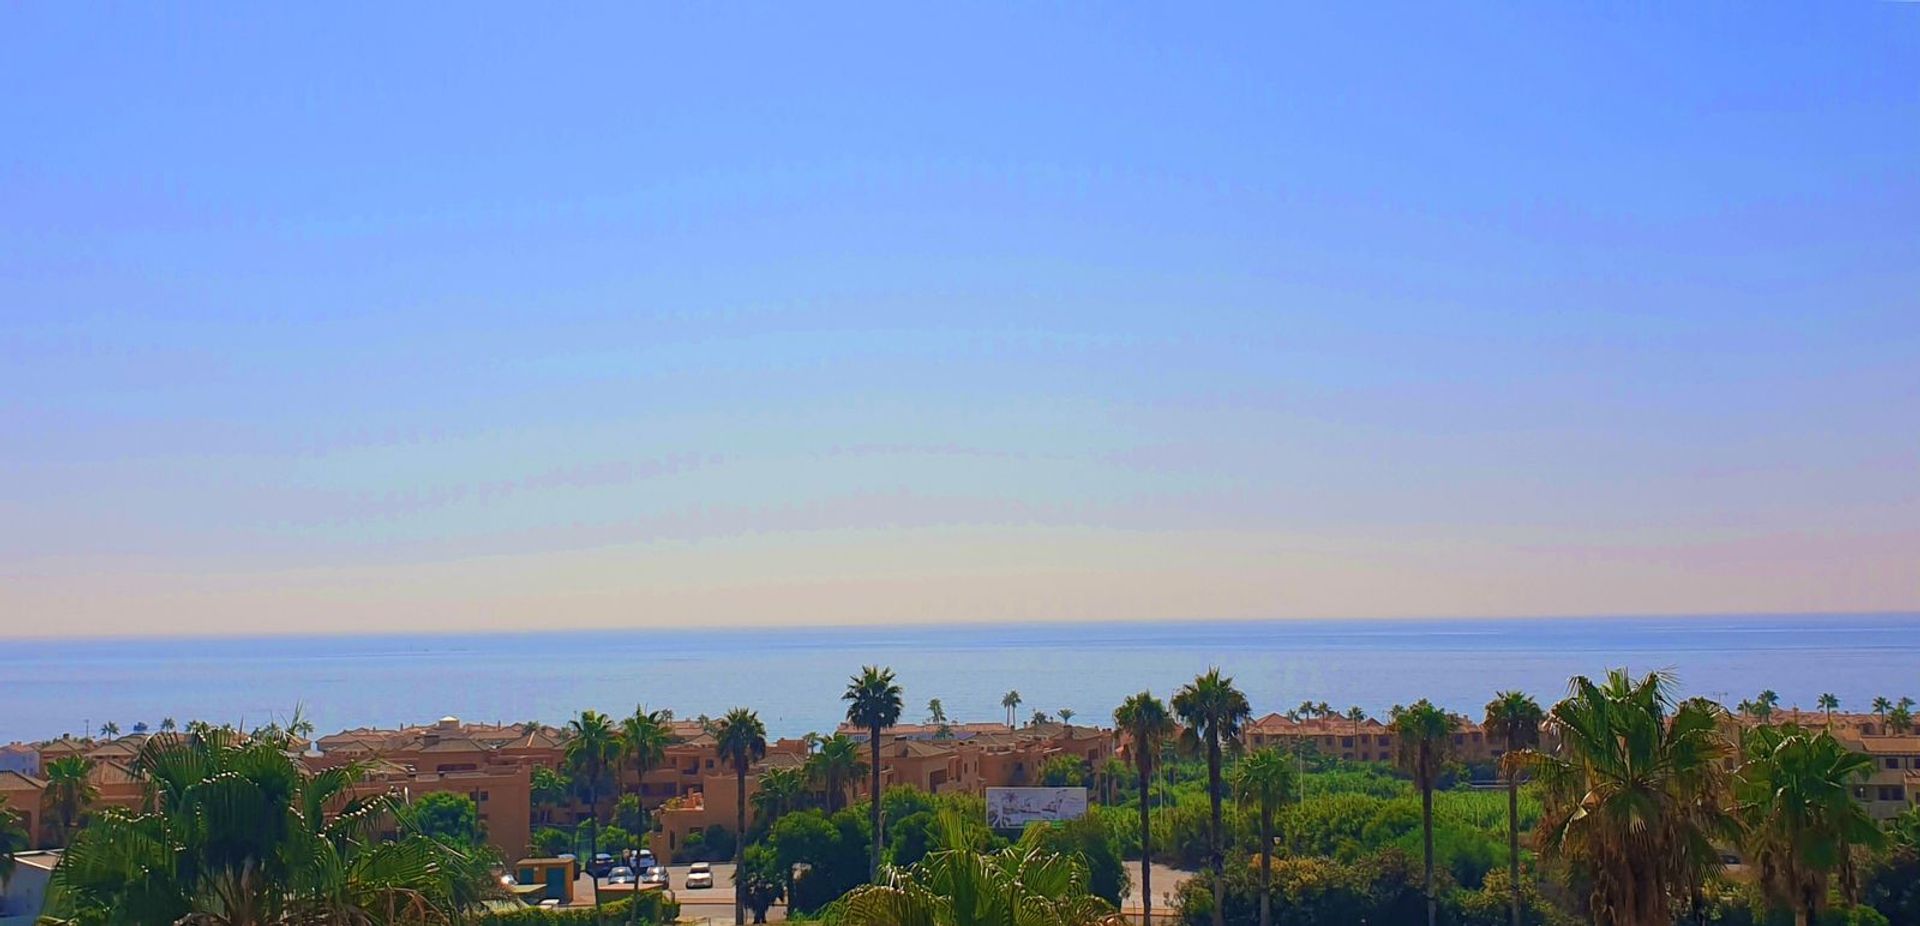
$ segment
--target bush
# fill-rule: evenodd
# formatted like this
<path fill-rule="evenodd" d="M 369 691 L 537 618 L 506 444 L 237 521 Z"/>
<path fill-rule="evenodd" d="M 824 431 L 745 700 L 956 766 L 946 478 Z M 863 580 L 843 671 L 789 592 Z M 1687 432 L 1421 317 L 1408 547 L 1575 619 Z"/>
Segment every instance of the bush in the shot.
<path fill-rule="evenodd" d="M 704 830 L 690 832 L 673 856 L 676 863 L 700 861 L 717 862 L 730 861 L 735 856 L 736 842 L 732 831 L 718 824 L 712 824 Z"/>
<path fill-rule="evenodd" d="M 552 858 L 572 851 L 572 838 L 566 831 L 552 827 L 543 827 L 533 832 L 530 841 L 530 850 L 534 856 Z"/>
<path fill-rule="evenodd" d="M 476 926 L 597 926 L 601 923 L 626 923 L 631 913 L 639 923 L 664 924 L 678 921 L 680 905 L 661 891 L 649 891 L 632 898 L 625 898 L 607 903 L 598 908 L 584 906 L 578 907 L 544 908 L 531 906 L 504 910 L 488 910 L 472 919 Z M 638 910 L 629 909 L 638 903 Z"/>
<path fill-rule="evenodd" d="M 1117 907 L 1130 891 L 1130 884 L 1122 857 L 1105 824 L 1097 818 L 1091 816 L 1057 823 L 1034 823 L 1029 825 L 1021 839 L 1022 844 L 1037 846 L 1052 853 L 1080 858 L 1089 870 L 1089 892 Z"/>
<path fill-rule="evenodd" d="M 866 813 L 844 810 L 830 816 L 817 808 L 786 814 L 771 830 L 767 841 L 783 869 L 790 872 L 797 863 L 810 866 L 805 875 L 795 880 L 789 890 L 790 909 L 796 914 L 815 911 L 867 880 L 870 837 Z"/>
<path fill-rule="evenodd" d="M 1279 926 L 1317 926 L 1365 922 L 1382 924 L 1425 922 L 1425 901 L 1416 867 L 1401 853 L 1388 851 L 1346 865 L 1327 859 L 1275 859 L 1273 877 L 1273 922 Z M 1226 867 L 1223 915 L 1228 926 L 1255 926 L 1258 922 L 1259 874 L 1251 858 L 1238 858 Z M 1174 912 L 1186 926 L 1208 926 L 1213 908 L 1211 872 L 1201 872 L 1184 882 L 1175 894 Z M 1436 887 L 1443 892 L 1448 887 L 1442 876 Z"/>

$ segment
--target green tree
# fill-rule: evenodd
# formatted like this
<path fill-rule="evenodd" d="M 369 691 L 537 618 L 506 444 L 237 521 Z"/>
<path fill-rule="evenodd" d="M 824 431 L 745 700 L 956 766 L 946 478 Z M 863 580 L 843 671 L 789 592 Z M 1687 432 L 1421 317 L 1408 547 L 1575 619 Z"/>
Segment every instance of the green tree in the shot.
<path fill-rule="evenodd" d="M 784 871 L 792 872 L 797 865 L 804 868 L 804 876 L 790 883 L 787 891 L 791 910 L 797 913 L 812 913 L 866 880 L 870 839 L 867 816 L 852 808 L 829 814 L 819 810 L 798 811 L 783 817 L 770 831 L 767 841 L 776 851 Z"/>
<path fill-rule="evenodd" d="M 1257 811 L 1260 864 L 1259 926 L 1268 926 L 1271 922 L 1272 864 L 1275 833 L 1274 822 L 1276 811 L 1297 793 L 1294 765 L 1287 756 L 1274 749 L 1268 748 L 1252 752 L 1240 761 L 1234 769 L 1233 784 L 1237 800 L 1241 806 L 1253 805 Z"/>
<path fill-rule="evenodd" d="M 1543 805 L 1538 844 L 1543 856 L 1568 863 L 1589 887 L 1589 912 L 1597 926 L 1642 926 L 1668 922 L 1669 903 L 1697 895 L 1704 876 L 1718 864 L 1712 840 L 1727 833 L 1725 763 L 1733 751 L 1718 727 L 1722 716 L 1718 707 L 1697 698 L 1674 705 L 1668 693 L 1673 684 L 1671 676 L 1655 672 L 1637 680 L 1616 669 L 1599 684 L 1584 676 L 1573 679 L 1571 695 L 1549 710 L 1548 721 L 1558 741 L 1553 751 L 1529 754 L 1525 764 L 1540 788 Z"/>
<path fill-rule="evenodd" d="M 32 839 L 24 824 L 24 816 L 9 807 L 7 794 L 0 794 L 0 888 L 4 888 L 9 882 L 16 868 L 16 854 L 31 849 Z"/>
<path fill-rule="evenodd" d="M 601 798 L 610 785 L 612 776 L 623 750 L 618 730 L 608 716 L 592 710 L 586 710 L 567 724 L 568 737 L 563 752 L 563 761 L 572 785 L 589 806 L 590 845 L 598 847 L 600 822 L 599 803 Z M 595 904 L 599 905 L 598 877 L 594 876 Z"/>
<path fill-rule="evenodd" d="M 1022 702 L 1021 694 L 1016 690 L 1010 690 L 1001 698 L 1001 704 L 1007 711 L 1007 724 L 1010 728 L 1014 726 L 1014 720 L 1015 712 Z"/>
<path fill-rule="evenodd" d="M 1840 707 L 1840 702 L 1836 695 L 1829 693 L 1822 693 L 1817 700 L 1817 705 L 1824 713 L 1827 726 L 1831 728 L 1833 712 Z"/>
<path fill-rule="evenodd" d="M 544 766 L 537 766 L 532 769 L 530 780 L 530 798 L 537 823 L 551 823 L 551 811 L 565 802 L 572 786 L 562 774 Z"/>
<path fill-rule="evenodd" d="M 1438 901 L 1433 882 L 1434 853 L 1433 840 L 1433 793 L 1452 745 L 1452 738 L 1458 727 L 1456 718 L 1423 698 L 1410 707 L 1396 707 L 1392 714 L 1392 727 L 1396 744 L 1396 764 L 1411 776 L 1421 795 L 1424 860 L 1424 889 L 1426 896 L 1428 926 L 1436 926 Z"/>
<path fill-rule="evenodd" d="M 1831 876 L 1840 872 L 1850 884 L 1853 846 L 1879 847 L 1884 835 L 1850 791 L 1853 785 L 1871 775 L 1875 766 L 1869 755 L 1850 751 L 1827 732 L 1812 733 L 1796 725 L 1755 730 L 1744 742 L 1744 761 L 1734 781 L 1737 814 L 1743 824 L 1748 857 L 1757 865 L 1761 882 L 1776 900 L 1793 911 L 1798 926 L 1810 926 L 1824 905 Z"/>
<path fill-rule="evenodd" d="M 476 803 L 468 795 L 452 792 L 433 792 L 421 796 L 398 808 L 403 821 L 414 832 L 462 848 L 472 848 L 480 845 L 483 837 Z"/>
<path fill-rule="evenodd" d="M 762 843 L 744 849 L 742 864 L 734 872 L 737 891 L 745 898 L 745 904 L 753 913 L 753 924 L 767 923 L 766 915 L 771 906 L 785 896 L 787 876 L 781 869 L 778 857 L 772 848 Z"/>
<path fill-rule="evenodd" d="M 1903 734 L 1911 732 L 1913 724 L 1911 708 L 1904 704 L 1896 704 L 1886 717 L 1886 723 L 1889 733 Z"/>
<path fill-rule="evenodd" d="M 847 721 L 867 731 L 871 750 L 870 779 L 870 830 L 873 835 L 870 857 L 869 881 L 877 882 L 882 848 L 880 739 L 882 730 L 897 723 L 902 709 L 902 690 L 895 682 L 893 670 L 867 665 L 859 675 L 853 676 L 841 699 L 848 703 L 846 714 Z"/>
<path fill-rule="evenodd" d="M 946 846 L 910 867 L 893 871 L 885 883 L 858 887 L 843 898 L 840 920 L 846 926 L 1106 926 L 1122 922 L 1109 904 L 1089 892 L 1086 869 L 1078 859 L 1021 843 L 995 853 L 982 853 L 970 847 L 966 823 L 954 810 L 941 813 L 939 825 Z"/>
<path fill-rule="evenodd" d="M 69 922 L 90 924 L 199 923 L 226 926 L 451 921 L 496 890 L 486 858 L 405 829 L 396 840 L 381 839 L 382 823 L 397 810 L 389 797 L 355 798 L 351 793 L 362 772 L 351 765 L 310 774 L 276 743 L 243 737 L 228 730 L 211 730 L 197 737 L 159 736 L 147 741 L 131 767 L 143 782 L 145 812 L 106 808 L 76 838 L 53 873 L 48 896 L 49 916 Z"/>
<path fill-rule="evenodd" d="M 1040 784 L 1045 787 L 1080 787 L 1086 785 L 1086 763 L 1084 759 L 1068 755 L 1057 755 L 1044 762 L 1040 771 Z"/>
<path fill-rule="evenodd" d="M 621 759 L 634 770 L 636 785 L 644 794 L 644 777 L 659 765 L 665 760 L 666 749 L 675 741 L 671 725 L 671 712 L 662 710 L 650 711 L 641 705 L 620 722 Z"/>
<path fill-rule="evenodd" d="M 536 856 L 547 858 L 557 857 L 572 850 L 573 846 L 573 837 L 564 830 L 554 827 L 542 827 L 531 832 L 529 850 Z"/>
<path fill-rule="evenodd" d="M 845 806 L 847 791 L 851 783 L 868 770 L 868 763 L 859 755 L 859 742 L 844 734 L 836 733 L 819 741 L 818 748 L 806 759 L 805 768 L 808 780 L 823 791 L 826 810 L 830 815 Z"/>
<path fill-rule="evenodd" d="M 91 806 L 98 798 L 98 791 L 92 780 L 93 761 L 83 756 L 71 755 L 51 760 L 42 768 L 46 783 L 42 792 L 43 816 L 57 844 L 66 845 L 72 837 L 74 830 L 87 815 Z"/>
<path fill-rule="evenodd" d="M 1076 712 L 1070 708 L 1061 708 L 1056 713 L 1063 725 L 1071 726 L 1071 721 Z"/>
<path fill-rule="evenodd" d="M 99 733 L 101 737 L 110 739 L 118 736 L 121 732 L 118 724 L 112 721 L 108 721 L 99 726 Z"/>
<path fill-rule="evenodd" d="M 735 708 L 727 713 L 714 729 L 715 746 L 719 756 L 733 769 L 736 779 L 736 806 L 737 820 L 734 859 L 737 871 L 743 862 L 742 852 L 745 845 L 747 796 L 746 791 L 746 777 L 753 763 L 764 757 L 766 750 L 766 729 L 756 713 L 744 708 Z M 745 882 L 736 879 L 735 904 L 737 926 L 741 926 L 745 919 L 746 895 Z"/>
<path fill-rule="evenodd" d="M 927 705 L 927 722 L 931 724 L 945 724 L 949 721 L 940 698 L 932 698 Z"/>
<path fill-rule="evenodd" d="M 1891 701 L 1887 697 L 1879 696 L 1874 698 L 1872 705 L 1873 712 L 1878 715 L 1882 723 L 1882 732 L 1885 732 L 1885 722 L 1887 713 L 1892 709 L 1893 705 Z"/>
<path fill-rule="evenodd" d="M 785 814 L 799 808 L 806 798 L 807 784 L 803 771 L 795 767 L 774 767 L 764 769 L 759 776 L 758 785 L 752 800 L 761 827 L 770 828 Z"/>
<path fill-rule="evenodd" d="M 1522 882 L 1520 871 L 1519 833 L 1520 823 L 1518 799 L 1520 779 L 1524 766 L 1523 756 L 1538 746 L 1545 715 L 1539 703 L 1521 691 L 1500 692 L 1486 705 L 1483 727 L 1489 739 L 1504 750 L 1500 770 L 1505 780 L 1508 800 L 1508 841 L 1511 926 L 1521 926 Z"/>
<path fill-rule="evenodd" d="M 1075 858 L 1086 867 L 1088 892 L 1117 908 L 1127 895 L 1130 887 L 1117 841 L 1102 819 L 1090 815 L 1065 821 L 1030 823 L 1019 841 L 1025 847 Z M 965 832 L 978 834 L 970 847 L 976 850 L 985 849 L 985 828 L 967 826 Z"/>
<path fill-rule="evenodd" d="M 1140 875 L 1141 882 L 1142 926 L 1152 926 L 1151 866 L 1152 846 L 1149 792 L 1155 765 L 1163 749 L 1175 735 L 1175 725 L 1166 705 L 1149 692 L 1144 690 L 1127 698 L 1113 713 L 1116 728 L 1128 741 L 1129 754 L 1138 777 L 1141 852 Z"/>
<path fill-rule="evenodd" d="M 1251 709 L 1245 695 L 1234 686 L 1231 677 L 1223 677 L 1215 667 L 1181 688 L 1172 699 L 1173 711 L 1186 726 L 1180 737 L 1188 753 L 1204 752 L 1208 768 L 1208 794 L 1210 802 L 1209 848 L 1211 870 L 1215 878 L 1216 897 L 1214 926 L 1222 926 L 1218 891 L 1224 889 L 1222 874 L 1224 868 L 1223 831 L 1221 805 L 1223 792 L 1222 769 L 1223 751 L 1240 749 L 1242 726 L 1250 719 Z"/>

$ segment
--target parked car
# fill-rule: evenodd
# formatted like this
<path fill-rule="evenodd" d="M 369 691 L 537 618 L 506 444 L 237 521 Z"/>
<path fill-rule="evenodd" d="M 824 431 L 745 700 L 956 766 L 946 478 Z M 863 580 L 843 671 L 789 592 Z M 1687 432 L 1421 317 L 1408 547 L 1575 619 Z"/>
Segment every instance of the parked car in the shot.
<path fill-rule="evenodd" d="M 586 872 L 593 878 L 604 878 L 616 864 L 613 855 L 606 853 L 595 853 L 586 865 Z"/>
<path fill-rule="evenodd" d="M 605 879 L 608 884 L 613 885 L 634 884 L 637 880 L 637 876 L 632 868 L 623 865 L 612 868 Z"/>
<path fill-rule="evenodd" d="M 636 870 L 643 871 L 658 864 L 653 852 L 649 849 L 643 848 L 638 850 L 635 856 L 635 866 Z"/>
<path fill-rule="evenodd" d="M 707 889 L 713 887 L 713 876 L 710 864 L 706 862 L 695 862 L 690 866 L 686 881 L 686 889 Z"/>
<path fill-rule="evenodd" d="M 639 883 L 643 885 L 667 885 L 669 880 L 666 868 L 657 864 L 644 870 L 639 879 Z"/>

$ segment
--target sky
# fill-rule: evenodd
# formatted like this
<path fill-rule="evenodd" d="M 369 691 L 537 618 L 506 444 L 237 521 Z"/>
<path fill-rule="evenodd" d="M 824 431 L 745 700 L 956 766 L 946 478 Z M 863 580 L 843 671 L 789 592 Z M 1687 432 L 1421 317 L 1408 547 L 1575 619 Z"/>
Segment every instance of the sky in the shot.
<path fill-rule="evenodd" d="M 1111 5 L 527 7 L 9 4 L 0 17 L 0 482 L 0 636 L 516 630 L 555 627 L 1920 610 L 1920 4 L 1377 4 Z"/>

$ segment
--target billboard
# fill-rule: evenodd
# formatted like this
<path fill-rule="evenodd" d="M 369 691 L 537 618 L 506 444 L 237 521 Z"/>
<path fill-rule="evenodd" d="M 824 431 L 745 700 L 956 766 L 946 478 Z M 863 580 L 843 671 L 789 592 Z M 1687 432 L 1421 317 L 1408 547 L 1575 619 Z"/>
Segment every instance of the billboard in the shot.
<path fill-rule="evenodd" d="M 1037 787 L 1015 788 L 986 788 L 986 812 L 988 827 L 996 829 L 1020 829 L 1030 822 L 1070 820 L 1084 816 L 1088 806 L 1087 789 L 1080 787 L 1065 787 L 1055 788 Z"/>

